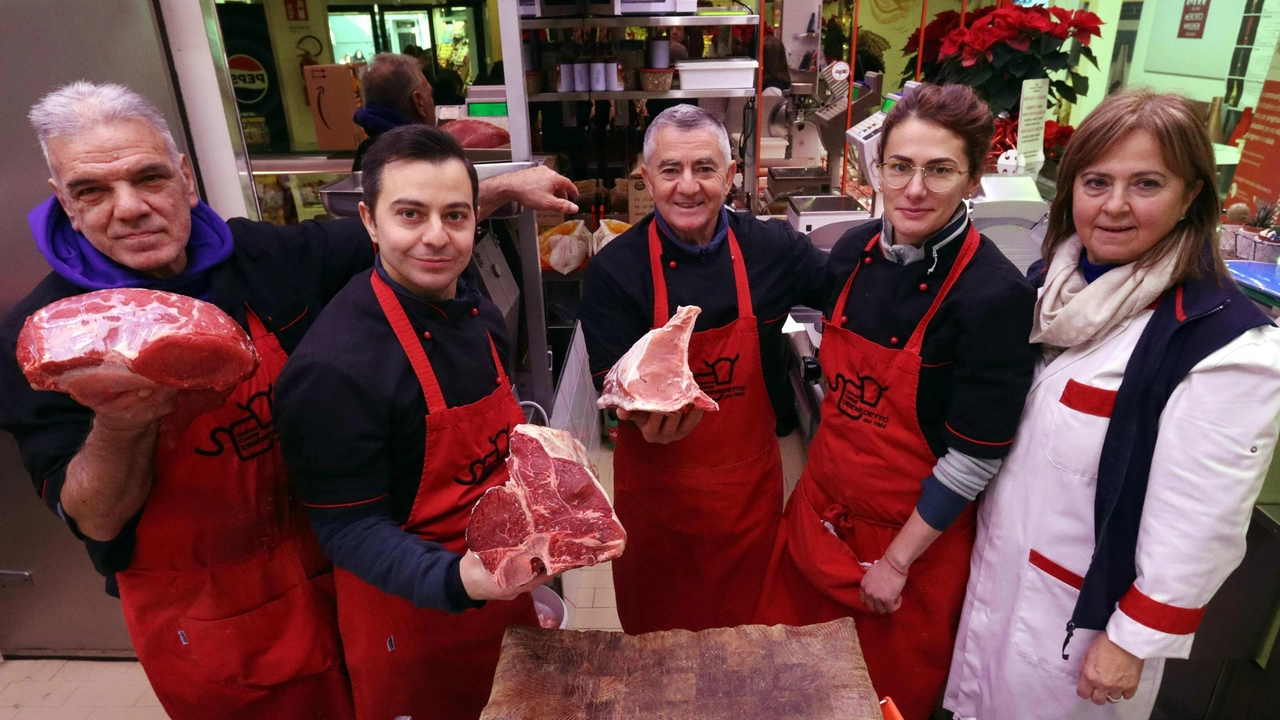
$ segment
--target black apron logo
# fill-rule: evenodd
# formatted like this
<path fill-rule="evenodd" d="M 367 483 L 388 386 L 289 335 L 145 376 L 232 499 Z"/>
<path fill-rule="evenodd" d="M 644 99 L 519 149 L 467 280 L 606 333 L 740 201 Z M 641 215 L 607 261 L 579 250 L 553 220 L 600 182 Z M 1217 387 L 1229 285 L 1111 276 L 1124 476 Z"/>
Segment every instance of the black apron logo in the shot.
<path fill-rule="evenodd" d="M 245 412 L 244 416 L 226 425 L 214 428 L 209 434 L 209 440 L 213 445 L 213 449 L 194 448 L 194 452 L 202 456 L 213 457 L 221 455 L 225 450 L 227 445 L 224 440 L 229 441 L 230 447 L 241 461 L 246 461 L 262 455 L 273 449 L 279 437 L 278 432 L 274 426 L 272 411 L 273 400 L 272 396 L 273 384 L 265 390 L 255 393 L 244 403 L 236 403 L 236 407 Z"/>
<path fill-rule="evenodd" d="M 702 361 L 705 370 L 694 374 L 695 380 L 702 391 L 718 403 L 726 399 L 741 397 L 745 396 L 745 385 L 734 385 L 736 364 L 740 358 L 739 354 L 732 357 L 722 357 L 710 362 Z"/>
<path fill-rule="evenodd" d="M 475 486 L 484 483 L 505 460 L 508 453 L 509 445 L 510 426 L 506 425 L 493 436 L 489 438 L 488 442 L 492 449 L 483 456 L 472 461 L 469 465 L 469 478 L 455 477 L 454 482 L 466 486 Z"/>
<path fill-rule="evenodd" d="M 830 390 L 837 397 L 837 407 L 842 414 L 853 420 L 875 425 L 880 428 L 887 427 L 889 417 L 874 411 L 889 388 L 870 376 L 856 375 L 852 378 L 837 373 L 834 380 L 829 383 Z"/>

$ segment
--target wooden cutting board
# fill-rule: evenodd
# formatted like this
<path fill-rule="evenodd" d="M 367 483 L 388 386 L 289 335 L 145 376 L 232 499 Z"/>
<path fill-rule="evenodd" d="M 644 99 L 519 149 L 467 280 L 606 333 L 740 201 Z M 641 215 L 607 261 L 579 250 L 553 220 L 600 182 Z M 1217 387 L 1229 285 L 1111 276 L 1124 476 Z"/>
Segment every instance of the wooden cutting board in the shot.
<path fill-rule="evenodd" d="M 803 627 L 753 625 L 693 632 L 678 630 L 631 636 L 613 632 L 551 630 L 515 626 L 506 631 L 492 693 L 480 720 L 882 720 L 878 702 L 869 678 L 851 617 L 828 623 Z"/>

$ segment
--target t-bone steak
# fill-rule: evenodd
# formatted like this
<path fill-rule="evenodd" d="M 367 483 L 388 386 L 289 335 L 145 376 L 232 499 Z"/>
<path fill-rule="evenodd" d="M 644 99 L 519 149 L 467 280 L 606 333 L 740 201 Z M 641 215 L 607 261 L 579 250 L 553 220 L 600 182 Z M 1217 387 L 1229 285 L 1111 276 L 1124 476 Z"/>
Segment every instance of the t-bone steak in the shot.
<path fill-rule="evenodd" d="M 22 329 L 17 343 L 17 359 L 33 388 L 68 393 L 86 405 L 126 390 L 163 386 L 193 391 L 227 392 L 255 371 L 260 360 L 249 337 L 227 314 L 212 304 L 180 295 L 154 290 L 126 288 L 96 291 L 56 301 L 29 316 Z"/>
<path fill-rule="evenodd" d="M 673 317 L 662 327 L 651 330 L 632 346 L 611 369 L 605 378 L 602 395 L 597 402 L 599 408 L 615 407 L 629 411 L 675 413 L 689 406 L 704 410 L 718 410 L 718 404 L 701 390 L 688 364 L 688 346 L 700 308 L 695 306 L 680 306 Z"/>
<path fill-rule="evenodd" d="M 469 548 L 477 554 L 500 588 L 516 587 L 531 581 L 543 570 L 550 574 L 612 560 L 622 554 L 627 536 L 597 478 L 583 446 L 565 431 L 521 423 L 512 430 L 507 461 L 510 477 L 504 485 L 489 489 L 474 506 L 466 535 Z"/>

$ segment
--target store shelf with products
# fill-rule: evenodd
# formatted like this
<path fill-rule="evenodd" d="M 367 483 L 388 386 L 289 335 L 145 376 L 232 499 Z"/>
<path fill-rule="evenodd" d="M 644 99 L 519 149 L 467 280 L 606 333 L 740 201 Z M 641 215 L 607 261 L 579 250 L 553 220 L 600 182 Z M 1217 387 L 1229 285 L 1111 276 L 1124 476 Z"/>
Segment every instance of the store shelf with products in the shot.
<path fill-rule="evenodd" d="M 755 88 L 723 88 L 719 89 L 706 89 L 674 90 L 663 92 L 631 91 L 600 91 L 561 93 L 541 93 L 529 96 L 528 102 L 557 102 L 580 101 L 676 99 L 753 97 L 757 94 Z"/>
<path fill-rule="evenodd" d="M 758 15 L 750 14 L 726 14 L 722 15 L 658 16 L 596 16 L 545 18 L 525 18 L 520 21 L 521 30 L 542 29 L 569 29 L 581 27 L 604 27 L 609 28 L 632 27 L 679 27 L 741 25 L 758 25 L 760 20 Z"/>

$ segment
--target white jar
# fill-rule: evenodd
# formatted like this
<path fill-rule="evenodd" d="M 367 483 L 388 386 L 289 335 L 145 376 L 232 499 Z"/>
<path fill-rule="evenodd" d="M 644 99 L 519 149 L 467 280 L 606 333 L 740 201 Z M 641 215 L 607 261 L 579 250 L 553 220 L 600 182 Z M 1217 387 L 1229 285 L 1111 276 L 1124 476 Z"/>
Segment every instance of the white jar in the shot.
<path fill-rule="evenodd" d="M 574 92 L 574 79 L 573 64 L 561 62 L 558 66 L 558 82 L 556 88 L 557 92 Z"/>
<path fill-rule="evenodd" d="M 606 71 L 607 65 L 604 61 L 594 61 L 590 63 L 590 89 L 594 92 L 602 92 L 608 89 L 607 75 Z"/>
<path fill-rule="evenodd" d="M 654 39 L 650 41 L 650 58 L 649 67 L 653 69 L 668 69 L 670 66 L 670 57 L 669 52 L 670 48 L 668 39 Z"/>
<path fill-rule="evenodd" d="M 574 91 L 579 92 L 586 92 L 590 90 L 589 63 L 583 61 L 573 63 L 573 75 Z"/>

